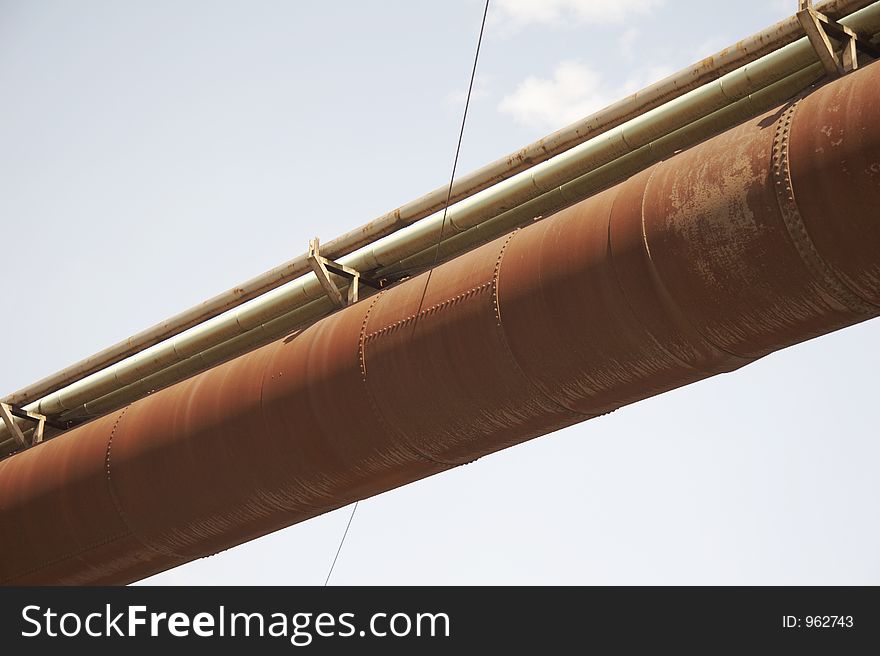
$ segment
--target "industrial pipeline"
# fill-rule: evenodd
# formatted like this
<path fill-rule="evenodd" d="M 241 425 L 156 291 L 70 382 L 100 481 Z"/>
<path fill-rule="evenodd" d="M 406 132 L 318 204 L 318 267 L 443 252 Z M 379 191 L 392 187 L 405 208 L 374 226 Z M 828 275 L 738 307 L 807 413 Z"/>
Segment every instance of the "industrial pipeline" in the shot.
<path fill-rule="evenodd" d="M 634 402 L 719 373 L 732 371 L 776 350 L 877 316 L 880 311 L 880 170 L 880 65 L 872 64 L 647 169 L 600 194 L 464 254 L 424 274 L 377 293 L 299 331 L 0 462 L 0 533 L 3 537 L 0 583 L 118 584 L 130 582 L 229 547 Z"/>
<path fill-rule="evenodd" d="M 880 3 L 869 0 L 826 0 L 812 9 L 802 9 L 794 15 L 501 159 L 386 214 L 326 244 L 322 252 L 369 278 L 395 281 L 424 269 L 439 257 L 441 262 L 583 199 L 679 151 L 757 115 L 809 87 L 825 74 L 835 35 L 858 35 L 863 62 L 880 52 L 872 42 L 880 29 Z M 0 408 L 0 457 L 90 420 L 272 341 L 335 310 L 335 304 L 324 294 L 306 253 L 1 399 Z M 806 37 L 804 25 L 821 17 L 825 21 L 821 36 Z M 841 57 L 850 52 L 857 40 L 847 38 Z M 33 429 L 40 418 L 45 416 L 45 433 Z M 442 213 L 447 194 L 454 205 Z M 336 278 L 335 285 L 348 286 L 348 280 Z M 433 250 L 442 232 L 441 249 Z M 826 40 L 818 47 L 812 39 Z M 823 33 L 830 28 L 832 41 Z"/>

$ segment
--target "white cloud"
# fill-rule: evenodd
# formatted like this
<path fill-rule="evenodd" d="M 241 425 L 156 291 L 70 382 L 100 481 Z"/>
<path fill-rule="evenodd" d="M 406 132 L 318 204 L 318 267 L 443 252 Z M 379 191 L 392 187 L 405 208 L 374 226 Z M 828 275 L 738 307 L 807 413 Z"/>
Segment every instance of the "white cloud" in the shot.
<path fill-rule="evenodd" d="M 494 14 L 514 28 L 532 24 L 557 25 L 574 23 L 602 25 L 621 22 L 637 15 L 648 13 L 665 2 L 665 0 L 496 0 L 492 8 Z"/>
<path fill-rule="evenodd" d="M 499 106 L 501 112 L 510 115 L 519 122 L 531 127 L 559 127 L 587 114 L 608 104 L 609 96 L 603 92 L 600 75 L 585 65 L 569 60 L 558 65 L 550 80 L 531 76 L 525 79 L 513 93 L 503 98 Z"/>
<path fill-rule="evenodd" d="M 504 97 L 498 107 L 499 111 L 510 116 L 518 122 L 532 128 L 546 130 L 553 130 L 573 122 L 620 99 L 673 72 L 668 67 L 657 65 L 642 69 L 622 83 L 613 84 L 606 82 L 599 73 L 587 65 L 577 61 L 567 61 L 559 64 L 549 80 L 531 76 L 525 79 L 514 92 Z"/>

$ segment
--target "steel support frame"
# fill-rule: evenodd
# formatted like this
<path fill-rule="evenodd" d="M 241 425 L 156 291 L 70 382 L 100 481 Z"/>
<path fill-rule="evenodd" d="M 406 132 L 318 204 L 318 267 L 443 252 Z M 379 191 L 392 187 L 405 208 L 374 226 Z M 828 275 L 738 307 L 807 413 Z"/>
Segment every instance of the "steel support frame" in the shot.
<path fill-rule="evenodd" d="M 880 51 L 865 39 L 861 39 L 854 30 L 831 19 L 814 9 L 812 0 L 799 0 L 796 17 L 829 76 L 838 77 L 857 69 L 859 65 L 858 58 L 858 50 L 874 57 L 880 57 Z M 843 44 L 839 53 L 831 38 L 839 41 Z"/>
<path fill-rule="evenodd" d="M 323 289 L 335 306 L 340 308 L 358 302 L 359 284 L 364 284 L 375 289 L 380 289 L 383 285 L 382 281 L 375 281 L 362 275 L 359 271 L 324 257 L 320 253 L 320 238 L 316 237 L 309 241 L 307 260 Z M 345 298 L 343 298 L 342 293 L 330 276 L 330 272 L 349 279 L 349 287 Z"/>
<path fill-rule="evenodd" d="M 18 408 L 4 402 L 0 402 L 0 417 L 15 440 L 20 448 L 26 448 L 42 442 L 47 418 L 43 415 Z M 15 421 L 15 417 L 35 422 L 35 427 L 29 444 L 20 426 Z"/>

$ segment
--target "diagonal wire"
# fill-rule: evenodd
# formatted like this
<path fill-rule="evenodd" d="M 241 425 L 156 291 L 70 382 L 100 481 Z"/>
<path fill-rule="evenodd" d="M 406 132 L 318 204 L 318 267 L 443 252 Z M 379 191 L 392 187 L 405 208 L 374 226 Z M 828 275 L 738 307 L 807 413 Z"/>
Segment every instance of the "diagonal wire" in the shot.
<path fill-rule="evenodd" d="M 357 509 L 359 501 L 356 501 L 353 506 L 349 519 L 334 558 L 325 580 L 324 587 L 327 587 L 329 581 L 334 569 L 343 545 L 350 528 L 355 512 Z"/>
<path fill-rule="evenodd" d="M 468 88 L 450 179 L 439 233 L 432 264 L 428 274 L 416 315 L 417 318 L 421 311 L 433 271 L 437 264 L 449 205 L 459 158 L 467 116 L 472 94 L 480 51 L 484 33 L 490 0 L 486 0 L 482 17 L 475 55 Z M 335 556 L 327 575 L 324 586 L 328 585 L 348 533 L 359 502 L 355 502 Z"/>
<path fill-rule="evenodd" d="M 455 155 L 446 198 L 444 205 L 440 229 L 434 251 L 433 262 L 429 270 L 416 314 L 416 320 L 413 325 L 413 331 L 418 323 L 417 319 L 422 309 L 432 274 L 437 265 L 441 245 L 456 172 L 466 123 L 467 116 L 472 94 L 480 51 L 484 33 L 490 0 L 486 0 L 472 69 L 466 99 Z"/>

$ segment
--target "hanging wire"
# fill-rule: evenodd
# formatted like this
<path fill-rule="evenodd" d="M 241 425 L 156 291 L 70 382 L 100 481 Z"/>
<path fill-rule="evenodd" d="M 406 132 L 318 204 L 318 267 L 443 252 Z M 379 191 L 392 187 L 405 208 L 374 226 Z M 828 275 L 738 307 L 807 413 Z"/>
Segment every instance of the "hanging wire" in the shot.
<path fill-rule="evenodd" d="M 324 583 L 324 587 L 327 587 L 329 581 L 334 569 L 343 545 L 350 528 L 353 518 L 358 506 L 359 501 L 356 501 L 353 506 L 349 519 L 330 568 Z"/>
<path fill-rule="evenodd" d="M 479 57 L 489 6 L 490 0 L 486 0 L 472 69 L 455 154 L 446 199 L 444 206 L 440 229 L 434 251 L 433 261 L 428 273 L 417 311 L 416 318 L 420 314 L 433 272 L 437 265 L 449 206 L 465 128 L 467 116 L 472 94 Z M 417 319 L 413 323 L 413 331 L 418 323 Z"/>
<path fill-rule="evenodd" d="M 432 264 L 427 277 L 416 315 L 420 314 L 433 271 L 437 264 L 450 201 L 464 133 L 468 111 L 472 95 L 478 61 L 486 23 L 490 0 L 486 0 L 482 17 L 475 55 L 468 88 L 450 179 L 439 233 L 436 245 Z M 328 585 L 348 533 L 359 502 L 354 502 L 349 519 L 324 583 L 325 588 Z"/>

